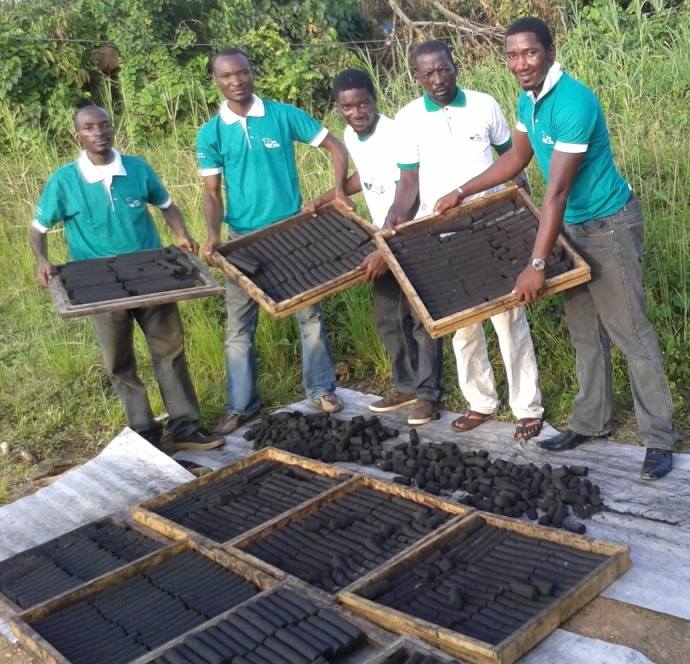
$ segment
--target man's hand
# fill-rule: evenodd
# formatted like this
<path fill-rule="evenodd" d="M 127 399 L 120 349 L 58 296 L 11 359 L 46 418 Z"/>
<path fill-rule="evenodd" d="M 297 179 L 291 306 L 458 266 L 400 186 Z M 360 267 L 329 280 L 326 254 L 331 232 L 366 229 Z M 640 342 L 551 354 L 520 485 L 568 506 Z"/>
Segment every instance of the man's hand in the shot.
<path fill-rule="evenodd" d="M 529 195 L 531 195 L 531 188 L 526 174 L 523 169 L 513 180 L 513 184 L 520 187 Z"/>
<path fill-rule="evenodd" d="M 520 301 L 529 303 L 537 299 L 541 294 L 544 288 L 545 278 L 545 272 L 536 270 L 532 266 L 528 265 L 523 270 L 518 277 L 514 288 L 514 292 Z"/>
<path fill-rule="evenodd" d="M 439 199 L 434 206 L 434 214 L 441 214 L 448 210 L 457 206 L 463 201 L 463 197 L 458 190 L 453 190 Z"/>
<path fill-rule="evenodd" d="M 178 236 L 178 242 L 180 247 L 186 251 L 193 254 L 197 254 L 199 249 L 199 245 L 190 234 L 186 232 Z"/>
<path fill-rule="evenodd" d="M 346 206 L 349 210 L 354 211 L 356 210 L 356 206 L 354 202 L 347 196 L 343 190 L 337 189 L 336 188 L 334 200 L 338 201 L 342 204 Z"/>
<path fill-rule="evenodd" d="M 364 260 L 360 266 L 366 270 L 364 279 L 365 283 L 371 281 L 380 277 L 387 272 L 389 268 L 380 251 L 377 250 L 368 255 Z"/>
<path fill-rule="evenodd" d="M 215 267 L 217 267 L 213 254 L 217 248 L 220 244 L 220 238 L 215 235 L 209 235 L 206 240 L 202 252 L 203 256 L 208 265 Z"/>
<path fill-rule="evenodd" d="M 53 277 L 55 273 L 55 269 L 52 264 L 45 260 L 40 260 L 38 263 L 36 275 L 36 280 L 39 285 L 46 288 L 49 284 L 49 282 Z"/>
<path fill-rule="evenodd" d="M 409 219 L 407 215 L 397 209 L 393 205 L 390 209 L 386 217 L 383 227 L 385 229 L 393 229 L 397 226 L 407 222 Z"/>

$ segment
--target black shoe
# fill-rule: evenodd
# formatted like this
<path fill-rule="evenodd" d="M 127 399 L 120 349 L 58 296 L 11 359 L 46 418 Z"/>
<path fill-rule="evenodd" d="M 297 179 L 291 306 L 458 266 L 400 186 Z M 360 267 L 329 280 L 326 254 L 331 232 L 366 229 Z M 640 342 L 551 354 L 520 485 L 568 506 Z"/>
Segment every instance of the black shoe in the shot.
<path fill-rule="evenodd" d="M 589 440 L 592 437 L 579 434 L 568 429 L 566 431 L 548 439 L 537 442 L 537 444 L 540 448 L 551 451 L 562 451 L 572 449 Z"/>
<path fill-rule="evenodd" d="M 673 466 L 673 451 L 656 448 L 647 448 L 646 453 L 641 472 L 641 478 L 647 480 L 655 480 L 663 477 L 669 473 Z"/>
<path fill-rule="evenodd" d="M 194 431 L 184 435 L 176 437 L 171 440 L 171 446 L 176 450 L 195 449 L 200 450 L 213 449 L 224 444 L 225 440 L 222 434 L 215 433 L 211 433 L 201 428 L 199 428 Z"/>

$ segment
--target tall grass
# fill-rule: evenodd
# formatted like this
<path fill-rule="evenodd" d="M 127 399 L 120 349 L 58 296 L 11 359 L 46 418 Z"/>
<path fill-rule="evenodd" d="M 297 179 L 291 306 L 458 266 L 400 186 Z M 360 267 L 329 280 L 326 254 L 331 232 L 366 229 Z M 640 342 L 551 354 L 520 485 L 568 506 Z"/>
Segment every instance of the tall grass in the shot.
<path fill-rule="evenodd" d="M 671 28 L 659 23 L 663 6 L 657 1 L 657 15 L 644 15 L 637 0 L 625 14 L 613 3 L 598 5 L 602 14 L 596 22 L 574 10 L 559 39 L 558 58 L 575 76 L 595 89 L 606 111 L 618 165 L 643 201 L 647 223 L 645 271 L 650 315 L 660 335 L 681 430 L 690 431 L 690 371 L 687 360 L 690 350 L 690 241 L 688 227 L 690 192 L 690 158 L 688 154 L 690 78 L 690 11 L 675 15 Z M 38 128 L 18 126 L 10 109 L 0 105 L 0 118 L 6 149 L 0 157 L 0 261 L 4 277 L 0 286 L 0 439 L 52 458 L 66 445 L 91 452 L 126 422 L 106 376 L 88 320 L 59 321 L 46 293 L 33 284 L 34 265 L 27 241 L 27 229 L 40 188 L 52 170 L 75 155 L 75 149 L 55 146 Z M 161 174 L 197 239 L 203 240 L 205 233 L 200 204 L 201 189 L 194 161 L 193 139 L 196 127 L 214 111 L 201 102 L 194 105 L 194 117 L 180 125 L 164 140 L 146 144 L 132 140 L 127 110 L 138 102 L 131 92 L 117 121 L 118 146 L 147 158 Z M 361 285 L 323 303 L 336 359 L 349 362 L 349 379 L 385 387 L 390 366 L 373 324 L 369 287 Z M 220 298 L 181 303 L 189 361 L 206 420 L 221 416 L 225 397 L 225 371 L 223 355 L 224 305 Z M 559 424 L 566 418 L 576 391 L 573 355 L 562 318 L 562 301 L 554 299 L 530 306 L 530 315 L 548 418 Z M 289 402 L 301 394 L 301 356 L 297 331 L 293 320 L 274 320 L 262 314 L 257 337 L 260 360 L 260 390 L 267 406 Z M 496 97 L 512 123 L 518 89 L 497 53 L 471 66 L 459 59 L 461 85 L 488 92 Z M 381 111 L 391 115 L 420 91 L 405 69 L 390 71 L 363 58 L 363 64 L 377 73 Z M 333 184 L 328 161 L 323 151 L 299 147 L 298 155 L 304 198 L 309 199 Z M 623 359 L 615 356 L 615 390 L 621 406 L 629 411 L 631 403 Z M 445 375 L 448 406 L 461 405 L 452 359 L 448 351 Z M 65 258 L 62 230 L 49 233 L 50 253 L 56 263 Z M 149 386 L 155 386 L 142 337 L 135 337 L 144 378 Z M 340 136 L 343 127 L 332 108 L 323 115 L 330 129 Z M 543 181 L 532 165 L 530 172 L 536 198 L 543 192 Z M 164 101 L 172 118 L 181 100 L 172 96 Z M 150 389 L 155 411 L 164 409 L 156 390 Z M 490 350 L 499 367 L 497 344 L 491 335 Z M 499 387 L 505 395 L 503 373 L 498 369 Z M 1 467 L 0 488 L 8 466 Z M 64 109 L 64 123 L 69 121 L 70 109 Z M 162 227 L 164 242 L 173 240 Z M 459 43 L 454 52 L 463 54 Z"/>

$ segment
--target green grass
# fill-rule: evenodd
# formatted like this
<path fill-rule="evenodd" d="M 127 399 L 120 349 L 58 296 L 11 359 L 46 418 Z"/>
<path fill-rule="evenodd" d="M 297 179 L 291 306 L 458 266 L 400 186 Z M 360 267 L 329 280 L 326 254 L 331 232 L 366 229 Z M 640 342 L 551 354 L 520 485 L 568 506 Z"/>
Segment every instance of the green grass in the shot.
<path fill-rule="evenodd" d="M 558 58 L 573 74 L 596 90 L 606 111 L 618 165 L 642 200 L 647 221 L 645 271 L 650 316 L 659 334 L 674 398 L 677 424 L 686 437 L 690 429 L 690 310 L 688 303 L 690 288 L 690 158 L 688 154 L 690 79 L 690 9 L 665 22 L 630 11 L 624 15 L 611 4 L 598 3 L 602 13 L 596 23 L 577 13 L 560 39 Z M 9 441 L 12 452 L 8 459 L 0 459 L 0 502 L 7 499 L 11 487 L 30 470 L 17 459 L 22 447 L 47 460 L 93 454 L 125 424 L 124 415 L 110 386 L 88 320 L 60 321 L 47 294 L 34 284 L 34 264 L 26 236 L 37 194 L 51 171 L 76 153 L 72 148 L 58 148 L 38 128 L 18 126 L 11 112 L 0 103 L 0 115 L 6 148 L 0 156 L 0 263 L 4 272 L 0 292 L 0 441 Z M 378 389 L 386 387 L 390 367 L 373 323 L 369 286 L 357 286 L 323 303 L 335 358 L 349 363 L 348 381 Z M 182 123 L 167 140 L 149 145 L 129 139 L 127 114 L 117 119 L 119 148 L 148 158 L 165 180 L 198 241 L 205 237 L 200 205 L 201 189 L 194 162 L 193 139 L 195 128 L 210 111 L 199 103 L 194 118 Z M 225 396 L 225 371 L 223 354 L 224 308 L 221 298 L 181 303 L 186 333 L 188 358 L 205 419 L 210 422 L 222 415 Z M 532 305 L 529 311 L 548 419 L 558 425 L 566 420 L 577 388 L 574 372 L 574 358 L 563 319 L 561 299 L 557 298 Z M 261 394 L 267 407 L 287 403 L 301 397 L 301 359 L 298 334 L 293 319 L 273 320 L 262 313 L 257 336 Z M 493 93 L 513 122 L 517 87 L 498 55 L 489 55 L 477 65 L 459 64 L 462 85 Z M 407 73 L 378 66 L 381 110 L 390 115 L 420 92 Z M 299 147 L 298 156 L 305 200 L 332 186 L 329 164 L 323 151 Z M 621 417 L 628 419 L 632 406 L 624 359 L 615 354 L 615 392 Z M 461 407 L 452 353 L 448 338 L 444 378 L 449 408 Z M 135 337 L 143 374 L 157 412 L 163 411 L 141 335 Z M 493 332 L 488 341 L 502 395 L 506 393 L 505 380 Z M 50 233 L 50 253 L 56 263 L 65 257 L 62 231 Z M 343 125 L 331 109 L 324 109 L 325 123 L 339 136 Z M 537 199 L 543 191 L 543 181 L 532 164 L 529 170 Z M 137 104 L 134 96 L 125 105 Z"/>

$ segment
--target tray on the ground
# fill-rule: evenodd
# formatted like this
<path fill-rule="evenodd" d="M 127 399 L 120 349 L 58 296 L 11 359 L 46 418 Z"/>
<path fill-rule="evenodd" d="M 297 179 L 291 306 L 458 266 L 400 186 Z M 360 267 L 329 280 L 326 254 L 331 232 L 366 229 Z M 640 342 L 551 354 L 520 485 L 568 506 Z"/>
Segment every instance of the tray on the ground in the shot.
<path fill-rule="evenodd" d="M 157 534 L 119 517 L 109 517 L 99 521 L 85 525 L 0 562 L 0 613 L 14 614 L 72 590 L 77 587 L 172 544 Z"/>
<path fill-rule="evenodd" d="M 403 551 L 472 512 L 472 508 L 366 475 L 360 475 L 332 491 L 262 527 L 237 539 L 229 550 L 249 563 L 277 577 L 298 579 L 329 595 L 349 586 L 356 580 L 399 555 Z"/>
<path fill-rule="evenodd" d="M 522 304 L 513 291 L 517 276 L 529 263 L 539 221 L 539 210 L 523 190 L 517 187 L 511 187 L 474 200 L 439 215 L 430 216 L 401 225 L 394 230 L 376 234 L 375 241 L 391 270 L 426 329 L 433 338 L 443 336 L 461 327 L 475 323 Z M 547 261 L 545 287 L 541 297 L 549 296 L 590 280 L 590 268 L 563 236 L 559 235 L 556 246 Z"/>
<path fill-rule="evenodd" d="M 276 580 L 218 549 L 209 549 L 187 540 L 175 543 L 165 550 L 91 582 L 74 591 L 32 608 L 14 617 L 11 623 L 12 630 L 20 641 L 43 661 L 55 664 L 123 664 L 134 661 L 247 600 L 276 585 Z"/>
<path fill-rule="evenodd" d="M 464 664 L 459 660 L 451 657 L 439 650 L 419 641 L 406 637 L 401 637 L 383 651 L 368 661 L 367 664 Z"/>
<path fill-rule="evenodd" d="M 67 318 L 156 305 L 188 299 L 220 295 L 225 291 L 195 256 L 175 246 L 89 260 L 75 261 L 56 266 L 56 273 L 49 283 L 49 290 L 60 317 Z"/>
<path fill-rule="evenodd" d="M 415 547 L 396 560 L 363 578 L 338 595 L 338 599 L 353 611 L 387 629 L 420 638 L 451 654 L 477 664 L 492 663 L 510 664 L 542 640 L 629 568 L 629 548 L 481 512 L 476 512 Z"/>
<path fill-rule="evenodd" d="M 376 229 L 337 201 L 321 207 L 315 217 L 309 214 L 301 213 L 222 245 L 214 254 L 214 259 L 225 275 L 235 282 L 264 309 L 275 317 L 284 317 L 360 282 L 365 272 L 359 267 L 366 256 L 376 249 L 372 240 Z"/>
<path fill-rule="evenodd" d="M 265 448 L 232 465 L 216 470 L 132 509 L 132 517 L 138 522 L 172 539 L 191 538 L 208 546 L 230 543 L 264 526 L 277 518 L 330 491 L 353 477 L 353 473 L 336 467 L 272 448 Z"/>

